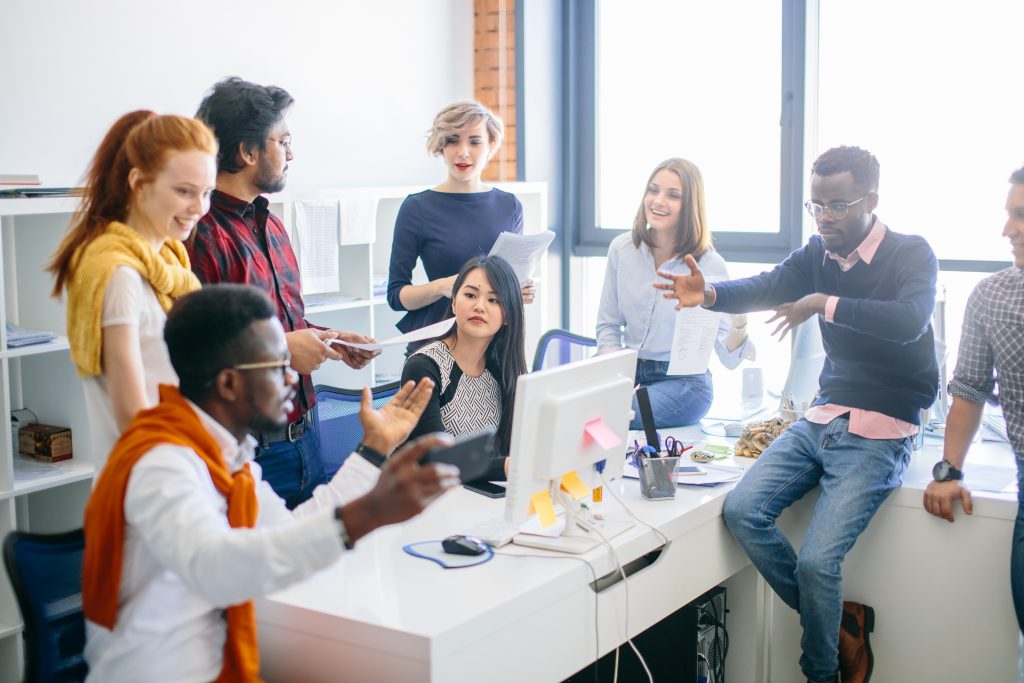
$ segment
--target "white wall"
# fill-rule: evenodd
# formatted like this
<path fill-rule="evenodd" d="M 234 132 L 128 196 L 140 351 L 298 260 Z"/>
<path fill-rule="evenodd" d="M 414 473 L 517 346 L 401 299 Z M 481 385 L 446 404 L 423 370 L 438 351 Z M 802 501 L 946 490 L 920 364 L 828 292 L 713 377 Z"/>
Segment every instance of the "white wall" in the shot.
<path fill-rule="evenodd" d="M 3 2 L 0 18 L 0 173 L 37 173 L 46 186 L 76 185 L 103 134 L 118 116 L 135 108 L 192 115 L 208 87 L 227 74 L 286 88 L 297 100 L 288 121 L 295 139 L 295 159 L 290 168 L 290 186 L 409 184 L 439 182 L 445 177 L 441 164 L 425 153 L 425 133 L 438 109 L 451 101 L 472 96 L 472 0 L 351 0 L 276 2 L 265 0 L 177 0 L 173 2 L 46 0 L 38 2 Z"/>

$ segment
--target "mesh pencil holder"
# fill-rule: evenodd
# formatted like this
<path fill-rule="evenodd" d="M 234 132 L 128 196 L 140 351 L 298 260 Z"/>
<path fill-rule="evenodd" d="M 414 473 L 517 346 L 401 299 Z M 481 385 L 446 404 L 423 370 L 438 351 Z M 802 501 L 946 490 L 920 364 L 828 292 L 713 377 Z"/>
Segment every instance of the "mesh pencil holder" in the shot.
<path fill-rule="evenodd" d="M 650 500 L 665 500 L 674 498 L 676 494 L 676 483 L 677 479 L 676 468 L 680 458 L 673 456 L 656 458 L 638 458 L 638 465 L 640 490 L 643 497 Z"/>

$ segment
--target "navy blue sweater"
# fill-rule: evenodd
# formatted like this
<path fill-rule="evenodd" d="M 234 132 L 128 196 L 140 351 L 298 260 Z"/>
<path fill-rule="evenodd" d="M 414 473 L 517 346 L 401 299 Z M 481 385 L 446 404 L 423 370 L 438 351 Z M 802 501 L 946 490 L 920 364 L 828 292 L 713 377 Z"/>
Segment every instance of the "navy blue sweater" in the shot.
<path fill-rule="evenodd" d="M 396 220 L 390 263 L 387 297 L 390 307 L 397 311 L 405 310 L 398 293 L 404 286 L 412 284 L 412 274 L 417 258 L 421 259 L 428 279 L 432 281 L 457 274 L 466 261 L 475 256 L 487 254 L 501 232 L 523 233 L 523 211 L 521 203 L 514 195 L 495 188 L 483 193 L 444 193 L 431 190 L 409 195 L 402 204 Z M 450 305 L 450 298 L 444 297 L 429 305 L 407 313 L 396 326 L 403 332 L 408 332 L 439 321 L 444 318 Z"/>
<path fill-rule="evenodd" d="M 920 410 L 931 406 L 938 392 L 938 372 L 930 322 L 935 302 L 937 260 L 924 238 L 887 231 L 870 264 L 861 261 L 844 273 L 833 259 L 826 258 L 824 242 L 816 235 L 771 271 L 753 277 L 714 284 L 718 295 L 713 310 L 735 313 L 763 310 L 815 293 L 839 296 L 833 323 L 826 323 L 821 315 L 819 321 L 826 358 L 819 380 L 820 396 L 816 404 L 830 403 L 877 412 L 914 424 L 920 424 Z"/>

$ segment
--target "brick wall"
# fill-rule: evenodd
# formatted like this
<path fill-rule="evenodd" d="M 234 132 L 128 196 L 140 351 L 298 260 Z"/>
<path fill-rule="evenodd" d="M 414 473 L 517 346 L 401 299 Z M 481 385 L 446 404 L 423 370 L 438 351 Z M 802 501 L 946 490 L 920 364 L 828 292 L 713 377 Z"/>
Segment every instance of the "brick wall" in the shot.
<path fill-rule="evenodd" d="M 483 173 L 483 179 L 499 181 L 516 181 L 516 151 L 515 30 L 515 0 L 474 0 L 474 94 L 476 99 L 493 110 L 505 123 L 504 142 Z"/>

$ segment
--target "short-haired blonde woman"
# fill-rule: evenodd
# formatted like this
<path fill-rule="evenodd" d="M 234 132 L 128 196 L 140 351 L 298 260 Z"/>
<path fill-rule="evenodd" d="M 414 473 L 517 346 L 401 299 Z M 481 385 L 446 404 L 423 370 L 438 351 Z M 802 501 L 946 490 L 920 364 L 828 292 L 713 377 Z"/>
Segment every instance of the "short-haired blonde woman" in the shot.
<path fill-rule="evenodd" d="M 725 260 L 712 248 L 712 236 L 707 224 L 703 181 L 699 169 L 691 162 L 678 158 L 671 158 L 659 164 L 651 173 L 631 232 L 619 235 L 610 244 L 597 325 L 598 354 L 624 347 L 638 350 L 637 384 L 647 387 L 656 424 L 659 428 L 694 424 L 706 415 L 712 403 L 713 391 L 710 372 L 694 375 L 667 376 L 676 317 L 675 302 L 666 299 L 651 286 L 658 270 L 690 273 L 682 258 L 688 254 L 698 261 L 705 276 L 715 280 L 728 278 Z M 753 358 L 754 347 L 747 337 L 745 316 L 722 316 L 715 348 L 724 366 L 734 368 L 745 358 Z M 632 429 L 643 428 L 634 397 Z"/>
<path fill-rule="evenodd" d="M 178 384 L 163 337 L 164 321 L 174 300 L 201 287 L 193 273 L 183 243 L 209 208 L 210 195 L 215 186 L 217 143 L 213 133 L 202 123 L 190 118 L 136 110 L 119 118 L 107 133 L 88 168 L 82 205 L 48 267 L 55 277 L 54 296 L 67 295 L 67 327 L 72 359 L 85 383 L 86 402 L 92 431 L 92 451 L 88 456 L 100 471 L 113 444 L 137 412 L 158 404 L 158 384 Z"/>
<path fill-rule="evenodd" d="M 448 177 L 435 188 L 407 196 L 396 219 L 390 264 L 387 297 L 392 310 L 408 312 L 398 323 L 399 330 L 406 332 L 440 321 L 448 313 L 453 285 L 462 265 L 472 257 L 486 255 L 501 232 L 523 233 L 523 207 L 514 195 L 485 185 L 480 175 L 503 141 L 503 122 L 488 108 L 473 100 L 447 105 L 436 117 L 427 144 L 428 152 L 444 161 Z M 411 278 L 417 259 L 421 259 L 429 282 L 419 285 L 412 284 Z M 530 304 L 534 295 L 533 282 L 528 280 L 522 287 L 523 301 Z"/>

